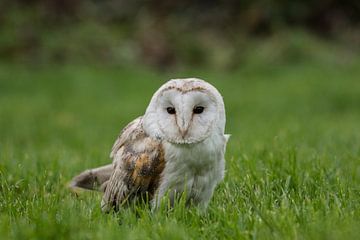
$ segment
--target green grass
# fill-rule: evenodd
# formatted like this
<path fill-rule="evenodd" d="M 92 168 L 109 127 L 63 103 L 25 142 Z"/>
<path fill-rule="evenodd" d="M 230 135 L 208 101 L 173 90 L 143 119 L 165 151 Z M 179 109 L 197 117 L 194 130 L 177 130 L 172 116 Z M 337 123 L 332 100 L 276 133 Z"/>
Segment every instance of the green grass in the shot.
<path fill-rule="evenodd" d="M 124 67 L 66 66 L 28 67 L 2 64 L 0 69 L 0 235 L 2 239 L 220 239 L 353 239 L 360 235 L 360 62 L 348 64 L 297 63 L 293 65 L 263 66 L 249 66 L 235 72 L 229 73 L 202 70 L 160 74 L 145 70 Z M 213 83 L 223 94 L 227 110 L 227 132 L 233 134 L 226 153 L 227 170 L 225 179 L 216 190 L 207 213 L 202 215 L 194 209 L 186 209 L 181 204 L 171 211 L 161 210 L 153 214 L 144 206 L 125 210 L 118 214 L 102 214 L 99 207 L 101 195 L 93 192 L 85 192 L 76 196 L 67 189 L 66 185 L 73 176 L 83 170 L 110 162 L 108 155 L 115 138 L 124 125 L 144 112 L 152 94 L 167 78 L 197 75 Z"/>

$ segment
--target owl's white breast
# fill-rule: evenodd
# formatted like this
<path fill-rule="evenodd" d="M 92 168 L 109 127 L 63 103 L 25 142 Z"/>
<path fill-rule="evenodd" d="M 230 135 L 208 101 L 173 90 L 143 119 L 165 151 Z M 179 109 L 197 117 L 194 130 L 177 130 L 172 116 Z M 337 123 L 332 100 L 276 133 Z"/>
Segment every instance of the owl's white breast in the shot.
<path fill-rule="evenodd" d="M 210 137 L 199 143 L 191 145 L 185 145 L 174 144 L 164 141 L 163 145 L 165 153 L 165 159 L 166 163 L 165 168 L 162 174 L 162 180 L 159 188 L 158 195 L 159 199 L 169 191 L 170 199 L 174 193 L 181 193 L 185 191 L 187 198 L 192 200 L 195 203 L 205 207 L 209 201 L 216 185 L 223 179 L 225 162 L 224 157 L 225 147 L 227 139 L 224 135 L 220 134 L 214 132 Z"/>

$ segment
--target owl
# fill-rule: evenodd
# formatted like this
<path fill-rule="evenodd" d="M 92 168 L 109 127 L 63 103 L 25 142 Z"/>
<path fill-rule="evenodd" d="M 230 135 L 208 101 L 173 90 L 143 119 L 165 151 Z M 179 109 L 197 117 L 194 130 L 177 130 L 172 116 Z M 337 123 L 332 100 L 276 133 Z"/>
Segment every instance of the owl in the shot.
<path fill-rule="evenodd" d="M 186 203 L 205 209 L 210 201 L 216 186 L 224 177 L 225 160 L 224 156 L 226 145 L 229 135 L 224 134 L 226 118 L 223 98 L 215 87 L 201 79 L 194 78 L 174 79 L 167 82 L 154 94 L 144 115 L 134 120 L 123 129 L 113 146 L 110 156 L 113 160 L 111 164 L 97 168 L 88 170 L 73 178 L 70 187 L 75 188 L 81 188 L 104 191 L 101 203 L 101 209 L 105 212 L 112 210 L 119 210 L 124 204 L 142 199 L 146 199 L 154 208 L 159 207 L 165 195 L 172 206 L 183 195 L 186 199 Z"/>

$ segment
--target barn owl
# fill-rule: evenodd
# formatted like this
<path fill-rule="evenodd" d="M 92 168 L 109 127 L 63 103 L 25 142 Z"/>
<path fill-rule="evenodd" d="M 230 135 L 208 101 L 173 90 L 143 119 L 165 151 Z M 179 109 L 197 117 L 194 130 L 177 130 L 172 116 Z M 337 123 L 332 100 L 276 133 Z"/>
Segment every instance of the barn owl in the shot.
<path fill-rule="evenodd" d="M 226 118 L 223 99 L 217 89 L 203 80 L 195 78 L 174 79 L 167 82 L 154 94 L 144 115 L 134 120 L 123 129 L 112 148 L 110 156 L 113 160 L 112 164 L 86 171 L 75 177 L 71 183 L 72 188 L 98 189 L 104 192 L 100 207 L 105 213 L 113 209 L 118 210 L 124 203 L 146 198 L 154 208 L 161 204 L 161 200 L 166 195 L 172 205 L 185 191 L 186 202 L 205 210 L 218 183 L 223 179 L 225 163 L 224 154 L 229 135 L 224 134 Z"/>

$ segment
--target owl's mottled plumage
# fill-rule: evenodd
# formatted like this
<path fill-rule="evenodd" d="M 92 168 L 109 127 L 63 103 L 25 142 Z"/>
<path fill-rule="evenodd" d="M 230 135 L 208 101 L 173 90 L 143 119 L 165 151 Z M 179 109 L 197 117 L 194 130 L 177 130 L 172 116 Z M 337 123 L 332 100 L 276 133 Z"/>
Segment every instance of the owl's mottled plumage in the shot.
<path fill-rule="evenodd" d="M 166 193 L 172 202 L 186 190 L 187 201 L 206 209 L 206 207 L 216 186 L 224 176 L 224 158 L 225 148 L 228 136 L 224 134 L 225 122 L 225 112 L 224 105 L 221 95 L 213 86 L 202 80 L 193 78 L 191 79 L 178 79 L 172 80 L 163 85 L 153 96 L 144 116 L 136 119 L 124 128 L 113 147 L 110 156 L 113 160 L 112 164 L 92 170 L 87 170 L 73 179 L 71 186 L 90 189 L 100 189 L 104 194 L 101 205 L 103 211 L 120 208 L 123 204 L 140 198 L 150 200 L 153 206 L 159 205 L 162 198 Z"/>

